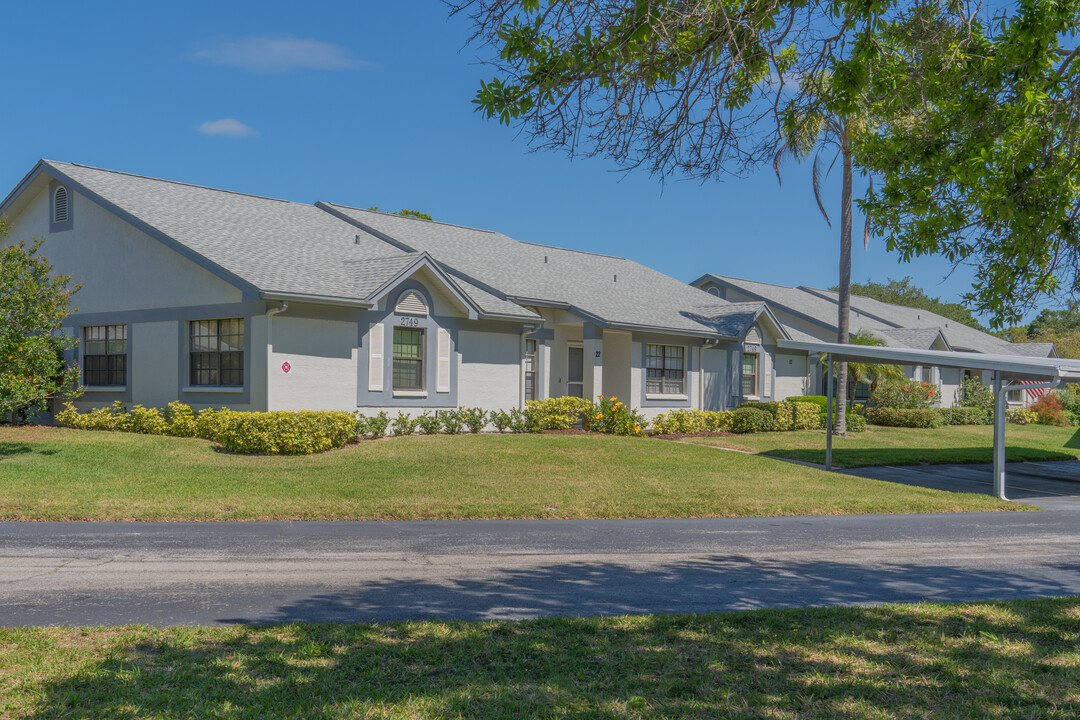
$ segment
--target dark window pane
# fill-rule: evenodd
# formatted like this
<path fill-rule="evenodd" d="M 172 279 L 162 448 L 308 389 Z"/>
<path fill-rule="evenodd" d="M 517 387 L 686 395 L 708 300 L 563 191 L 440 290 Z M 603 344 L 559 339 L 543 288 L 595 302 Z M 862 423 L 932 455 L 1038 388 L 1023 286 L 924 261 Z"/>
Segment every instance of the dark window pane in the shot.
<path fill-rule="evenodd" d="M 568 350 L 568 358 L 569 362 L 568 373 L 568 382 L 573 383 L 581 383 L 583 380 L 584 349 L 580 347 L 570 347 Z M 580 397 L 582 392 L 579 390 L 575 396 Z"/>

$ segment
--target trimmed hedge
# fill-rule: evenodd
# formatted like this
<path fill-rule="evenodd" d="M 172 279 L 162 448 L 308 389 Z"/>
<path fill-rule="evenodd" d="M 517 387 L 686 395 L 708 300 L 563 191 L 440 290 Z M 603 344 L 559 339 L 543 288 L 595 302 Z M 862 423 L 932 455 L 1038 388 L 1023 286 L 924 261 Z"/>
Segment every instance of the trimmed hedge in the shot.
<path fill-rule="evenodd" d="M 165 411 L 136 405 L 129 411 L 121 401 L 108 408 L 97 408 L 81 414 L 69 403 L 56 416 L 58 423 L 66 427 L 88 430 L 106 430 L 187 437 L 197 437 L 217 442 L 229 451 L 247 454 L 312 454 L 343 446 L 347 443 L 356 441 L 359 432 L 372 432 L 371 425 L 345 411 L 301 411 L 237 412 L 225 409 L 208 409 L 195 413 L 190 406 L 177 402 L 170 403 Z M 384 434 L 388 420 L 383 413 L 373 419 L 379 435 Z"/>
<path fill-rule="evenodd" d="M 862 415 L 854 413 L 846 415 L 846 426 L 847 432 L 861 433 L 865 431 L 867 426 L 866 418 Z"/>
<path fill-rule="evenodd" d="M 590 400 L 583 398 L 566 396 L 564 397 L 527 401 L 526 406 L 533 414 L 535 420 L 541 429 L 568 429 L 582 422 L 584 413 L 593 408 L 593 404 Z"/>
<path fill-rule="evenodd" d="M 873 424 L 892 427 L 927 428 L 939 428 L 946 425 L 946 419 L 941 409 L 933 408 L 906 409 L 872 407 L 867 409 L 867 420 Z"/>
<path fill-rule="evenodd" d="M 651 426 L 655 434 L 667 434 L 680 433 L 689 434 L 707 432 L 724 432 L 729 431 L 732 411 L 703 411 L 695 409 L 679 409 L 657 415 L 653 420 Z"/>
<path fill-rule="evenodd" d="M 741 434 L 761 432 L 771 432 L 774 428 L 774 417 L 769 411 L 753 405 L 743 405 L 732 411 L 730 432 Z"/>
<path fill-rule="evenodd" d="M 946 424 L 951 425 L 991 425 L 993 421 L 993 412 L 992 408 L 969 406 L 967 407 L 957 407 L 942 409 L 939 410 L 944 416 Z"/>

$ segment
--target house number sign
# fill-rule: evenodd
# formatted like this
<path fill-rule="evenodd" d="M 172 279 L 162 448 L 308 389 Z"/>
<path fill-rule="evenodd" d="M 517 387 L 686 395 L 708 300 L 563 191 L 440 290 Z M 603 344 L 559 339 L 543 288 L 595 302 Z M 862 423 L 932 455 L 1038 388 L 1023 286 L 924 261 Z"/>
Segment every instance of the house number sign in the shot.
<path fill-rule="evenodd" d="M 420 324 L 419 318 L 405 316 L 407 317 L 399 317 L 399 325 L 403 326 L 418 327 Z"/>

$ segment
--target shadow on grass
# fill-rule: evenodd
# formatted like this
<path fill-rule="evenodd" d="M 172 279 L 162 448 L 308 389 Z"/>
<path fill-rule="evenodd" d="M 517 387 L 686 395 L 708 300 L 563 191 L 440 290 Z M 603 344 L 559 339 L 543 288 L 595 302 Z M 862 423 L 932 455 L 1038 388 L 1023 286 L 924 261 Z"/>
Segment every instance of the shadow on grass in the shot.
<path fill-rule="evenodd" d="M 993 459 L 992 447 L 978 448 L 845 448 L 833 446 L 833 463 L 839 467 L 852 468 L 891 465 L 992 463 Z M 1076 454 L 1040 448 L 1014 446 L 1007 446 L 1006 462 L 1077 460 Z M 825 449 L 793 449 L 779 446 L 760 450 L 760 454 L 823 464 L 825 460 Z"/>
<path fill-rule="evenodd" d="M 1069 448 L 1076 449 L 1080 449 L 1080 429 L 1079 427 L 1064 445 L 1064 447 Z"/>
<path fill-rule="evenodd" d="M 482 623 L 443 622 L 396 625 L 286 625 L 149 632 L 150 638 L 115 650 L 46 688 L 35 717 L 327 717 L 356 716 L 503 718 L 536 717 L 601 718 L 760 717 L 904 717 L 1075 716 L 1080 707 L 1075 688 L 1080 679 L 1072 641 L 1080 627 L 1076 601 L 1058 600 L 963 613 L 930 609 L 873 607 L 708 615 L 652 615 L 611 620 L 581 618 Z M 450 585 L 389 581 L 339 593 L 321 595 L 279 609 L 272 621 L 357 620 L 388 613 L 437 617 L 479 599 L 469 618 L 526 612 L 557 613 L 583 604 L 570 600 L 622 575 L 681 595 L 730 584 L 737 595 L 764 576 L 796 605 L 811 597 L 873 598 L 874 591 L 917 581 L 933 589 L 967 588 L 970 593 L 1060 592 L 1065 588 L 1016 576 L 950 568 L 927 580 L 912 567 L 898 565 L 869 577 L 853 577 L 842 563 L 807 563 L 798 568 L 737 558 L 680 564 L 662 572 L 585 564 L 508 574 L 502 583 L 464 581 Z M 621 599 L 611 610 L 633 609 L 632 599 Z"/>
<path fill-rule="evenodd" d="M 36 449 L 35 445 L 23 442 L 0 442 L 0 461 L 12 456 L 34 453 L 44 455 L 50 455 L 55 454 L 56 450 L 44 450 Z"/>

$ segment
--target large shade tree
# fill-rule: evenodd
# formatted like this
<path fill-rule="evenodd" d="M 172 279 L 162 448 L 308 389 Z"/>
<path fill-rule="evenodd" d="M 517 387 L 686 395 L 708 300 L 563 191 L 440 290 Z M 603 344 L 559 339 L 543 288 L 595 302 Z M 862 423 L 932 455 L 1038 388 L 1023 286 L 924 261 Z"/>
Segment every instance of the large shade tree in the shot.
<path fill-rule="evenodd" d="M 871 40 L 873 61 L 861 94 L 872 102 L 878 121 L 873 131 L 858 138 L 856 151 L 862 165 L 875 171 L 883 181 L 865 203 L 874 227 L 904 259 L 933 253 L 975 267 L 976 280 L 965 298 L 976 312 L 988 314 L 994 327 L 1016 322 L 1027 310 L 1049 295 L 1074 295 L 1080 288 L 1080 35 L 1080 0 L 1021 0 L 1017 4 L 961 22 L 938 3 L 926 2 L 904 8 L 896 20 L 883 25 Z"/>

